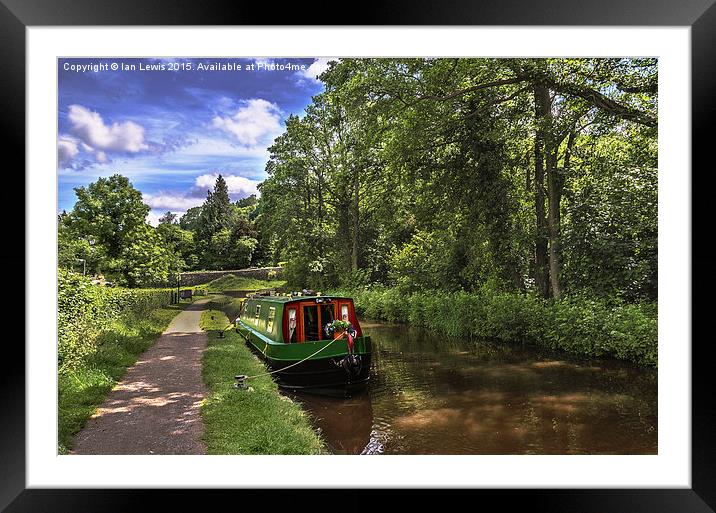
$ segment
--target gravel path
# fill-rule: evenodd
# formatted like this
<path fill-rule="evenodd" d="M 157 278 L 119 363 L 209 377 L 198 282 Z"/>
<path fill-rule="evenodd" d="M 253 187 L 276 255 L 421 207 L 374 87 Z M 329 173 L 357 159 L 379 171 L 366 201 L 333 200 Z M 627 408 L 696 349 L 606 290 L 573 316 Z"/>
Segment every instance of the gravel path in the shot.
<path fill-rule="evenodd" d="M 196 301 L 177 315 L 151 348 L 141 355 L 135 365 L 129 369 L 124 378 L 110 393 L 104 403 L 76 436 L 72 454 L 205 454 L 205 447 L 201 440 L 203 425 L 200 414 L 200 403 L 207 391 L 201 377 L 201 357 L 207 343 L 207 334 L 199 329 L 200 314 L 209 298 Z"/>

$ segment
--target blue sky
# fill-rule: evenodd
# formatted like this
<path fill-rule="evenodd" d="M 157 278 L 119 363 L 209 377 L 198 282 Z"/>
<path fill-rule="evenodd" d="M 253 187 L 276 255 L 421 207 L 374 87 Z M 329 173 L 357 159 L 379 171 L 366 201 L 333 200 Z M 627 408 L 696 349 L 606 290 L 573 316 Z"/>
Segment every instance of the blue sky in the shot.
<path fill-rule="evenodd" d="M 153 225 L 166 210 L 181 214 L 191 207 L 201 204 L 219 172 L 226 178 L 232 200 L 248 196 L 266 176 L 267 149 L 284 128 L 284 121 L 291 114 L 301 115 L 313 96 L 324 89 L 317 77 L 327 66 L 327 59 L 236 59 L 220 58 L 100 59 L 84 58 L 58 60 L 58 211 L 71 210 L 76 200 L 74 189 L 115 173 L 127 176 L 152 210 L 148 219 Z M 230 66 L 229 70 L 215 69 Z M 120 68 L 112 71 L 113 64 Z"/>

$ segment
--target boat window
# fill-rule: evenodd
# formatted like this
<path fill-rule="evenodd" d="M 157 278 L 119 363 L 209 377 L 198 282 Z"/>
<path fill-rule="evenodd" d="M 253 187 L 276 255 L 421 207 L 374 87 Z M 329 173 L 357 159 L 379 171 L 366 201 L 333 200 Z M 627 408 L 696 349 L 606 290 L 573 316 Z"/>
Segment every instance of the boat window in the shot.
<path fill-rule="evenodd" d="M 288 343 L 295 343 L 297 340 L 297 332 L 296 328 L 297 324 L 296 313 L 296 309 L 291 307 L 288 311 L 288 326 L 289 332 Z"/>
<path fill-rule="evenodd" d="M 349 321 L 349 308 L 347 304 L 343 304 L 342 306 L 341 304 L 341 319 L 347 321 Z"/>
<path fill-rule="evenodd" d="M 266 330 L 268 333 L 272 333 L 274 320 L 276 309 L 275 307 L 270 307 L 269 310 L 267 319 Z"/>
<path fill-rule="evenodd" d="M 261 305 L 257 305 L 256 308 L 255 314 L 255 318 L 254 322 L 256 326 L 258 326 L 259 320 L 260 315 Z"/>
<path fill-rule="evenodd" d="M 318 305 L 303 306 L 303 325 L 304 341 L 315 341 L 319 340 L 319 334 Z"/>

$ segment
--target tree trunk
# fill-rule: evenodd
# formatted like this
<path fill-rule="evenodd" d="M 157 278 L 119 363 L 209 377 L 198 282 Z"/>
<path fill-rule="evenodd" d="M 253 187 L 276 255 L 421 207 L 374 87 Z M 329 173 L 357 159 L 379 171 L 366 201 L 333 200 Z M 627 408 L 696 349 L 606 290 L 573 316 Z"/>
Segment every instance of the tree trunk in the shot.
<path fill-rule="evenodd" d="M 562 291 L 560 279 L 561 271 L 560 223 L 560 208 L 563 185 L 563 180 L 557 169 L 557 158 L 558 146 L 550 150 L 547 157 L 548 206 L 549 250 L 549 271 L 552 296 L 557 300 L 561 299 Z"/>
<path fill-rule="evenodd" d="M 353 185 L 354 189 L 353 194 L 353 211 L 352 216 L 353 224 L 352 237 L 351 268 L 352 272 L 358 270 L 359 258 L 358 259 L 359 247 L 359 181 L 358 170 L 354 168 Z"/>
<path fill-rule="evenodd" d="M 548 275 L 549 277 L 547 250 L 548 252 L 547 221 L 545 214 L 545 193 L 544 181 L 545 177 L 543 149 L 545 145 L 545 125 L 550 114 L 550 100 L 548 88 L 541 84 L 534 84 L 535 116 L 536 126 L 534 152 L 535 160 L 535 175 L 534 182 L 536 225 L 535 248 L 535 267 L 534 272 L 535 284 L 541 296 L 547 298 L 549 294 Z"/>
<path fill-rule="evenodd" d="M 323 180 L 321 174 L 317 174 L 317 178 L 318 212 L 318 229 L 317 233 L 318 251 L 320 256 L 323 256 L 324 246 L 323 242 L 324 238 L 323 232 L 324 224 L 324 206 L 322 184 Z"/>

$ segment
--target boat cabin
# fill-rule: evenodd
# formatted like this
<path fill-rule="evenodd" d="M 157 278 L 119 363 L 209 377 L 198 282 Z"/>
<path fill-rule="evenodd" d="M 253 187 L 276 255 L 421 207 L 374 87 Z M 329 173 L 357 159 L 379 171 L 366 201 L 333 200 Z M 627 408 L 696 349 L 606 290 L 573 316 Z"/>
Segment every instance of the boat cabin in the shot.
<path fill-rule="evenodd" d="M 331 339 L 325 332 L 324 328 L 335 319 L 346 320 L 352 324 L 359 337 L 363 336 L 356 316 L 352 299 L 348 298 L 325 296 L 264 296 L 247 298 L 243 303 L 239 319 L 246 325 L 272 341 L 286 344 L 295 343 L 312 342 Z"/>

